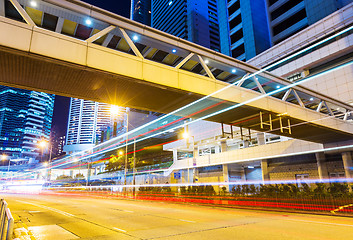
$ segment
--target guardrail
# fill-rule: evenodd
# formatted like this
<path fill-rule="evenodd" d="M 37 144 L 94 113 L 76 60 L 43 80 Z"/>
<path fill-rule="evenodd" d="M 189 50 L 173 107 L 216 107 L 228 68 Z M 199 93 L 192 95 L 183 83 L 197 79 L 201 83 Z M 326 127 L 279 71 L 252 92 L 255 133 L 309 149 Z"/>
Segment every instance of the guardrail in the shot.
<path fill-rule="evenodd" d="M 8 240 L 12 239 L 13 232 L 14 226 L 14 220 L 11 213 L 9 208 L 6 206 L 8 206 L 7 202 L 3 199 L 1 199 L 0 206 L 1 204 L 0 219 L 0 240 Z"/>

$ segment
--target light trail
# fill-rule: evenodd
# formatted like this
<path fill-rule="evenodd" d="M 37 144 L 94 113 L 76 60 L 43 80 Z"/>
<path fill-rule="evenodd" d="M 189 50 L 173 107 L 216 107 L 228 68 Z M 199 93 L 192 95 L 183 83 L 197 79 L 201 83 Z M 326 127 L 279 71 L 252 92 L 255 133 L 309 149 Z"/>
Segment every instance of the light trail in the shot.
<path fill-rule="evenodd" d="M 353 26 L 350 27 L 339 32 L 330 37 L 323 40 L 300 51 L 283 59 L 260 70 L 252 74 L 243 76 L 242 79 L 210 94 L 172 112 L 152 121 L 135 129 L 116 138 L 114 138 L 98 145 L 88 150 L 82 152 L 76 153 L 62 159 L 63 161 L 68 158 L 70 159 L 66 161 L 72 161 L 63 163 L 66 164 L 70 164 L 73 162 L 70 158 L 77 156 L 81 155 L 79 158 L 86 159 L 89 155 L 89 157 L 93 157 L 99 154 L 103 154 L 107 152 L 112 150 L 112 148 L 119 144 L 123 142 L 127 142 L 119 147 L 124 147 L 127 145 L 131 145 L 132 143 L 128 143 L 130 139 L 124 140 L 111 146 L 107 146 L 104 150 L 97 150 L 94 154 L 88 153 L 92 150 L 108 144 L 120 138 L 126 137 L 152 124 L 174 115 L 182 110 L 187 108 L 229 88 L 238 83 L 239 81 L 248 79 L 257 75 L 281 63 L 297 56 L 302 53 L 307 51 L 328 41 L 353 29 Z M 224 109 L 208 115 L 191 121 L 156 134 L 140 139 L 134 142 L 144 141 L 149 138 L 157 136 L 164 133 L 184 127 L 188 125 L 211 117 L 233 109 L 250 103 L 254 101 L 260 100 L 262 98 L 275 94 L 293 87 L 320 76 L 347 66 L 353 63 L 352 61 L 312 76 L 304 79 L 295 83 L 285 86 L 273 91 L 243 102 Z M 83 156 L 80 154 L 88 152 L 86 155 Z M 178 122 L 185 119 L 185 117 L 177 121 Z M 44 168 L 39 168 L 39 170 Z M 53 167 L 48 168 L 52 169 Z"/>
<path fill-rule="evenodd" d="M 244 75 L 242 79 L 231 84 L 209 95 L 203 97 L 174 111 L 137 128 L 129 132 L 129 134 L 131 134 L 146 127 L 151 125 L 152 124 L 162 120 L 168 117 L 168 116 L 172 116 L 181 111 L 191 106 L 208 98 L 229 88 L 234 85 L 236 85 L 239 81 L 248 79 L 257 75 L 284 62 L 293 58 L 309 50 L 327 42 L 328 41 L 337 37 L 353 29 L 353 26 L 350 27 L 345 29 L 327 38 L 297 52 L 291 55 L 260 70 L 248 76 Z M 111 142 L 116 140 L 118 138 L 114 138 L 112 139 L 107 141 L 101 144 L 99 144 L 93 148 L 92 149 L 100 147 L 110 143 Z M 127 136 L 126 132 L 124 135 L 118 137 L 121 138 L 125 137 Z M 74 156 L 82 154 L 80 153 L 76 153 L 78 154 L 74 154 Z"/>

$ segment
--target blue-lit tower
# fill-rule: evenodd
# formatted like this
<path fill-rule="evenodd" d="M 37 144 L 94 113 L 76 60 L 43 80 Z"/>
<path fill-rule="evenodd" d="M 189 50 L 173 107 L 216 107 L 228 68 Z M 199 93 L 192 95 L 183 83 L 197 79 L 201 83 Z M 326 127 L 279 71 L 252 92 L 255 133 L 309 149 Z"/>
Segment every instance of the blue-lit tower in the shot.
<path fill-rule="evenodd" d="M 10 87 L 0 86 L 0 151 L 14 159 L 18 158 L 23 159 L 38 158 L 41 152 L 37 143 L 42 139 L 49 140 L 52 119 L 54 102 L 54 95 L 45 93 L 13 88 Z"/>
<path fill-rule="evenodd" d="M 225 8 L 225 1 L 215 0 L 152 0 L 152 7 L 151 26 L 160 30 L 201 45 L 222 53 L 229 55 L 228 30 L 226 13 Z"/>
<path fill-rule="evenodd" d="M 133 20 L 149 26 L 151 26 L 151 0 L 131 0 L 131 7 L 130 18 Z"/>

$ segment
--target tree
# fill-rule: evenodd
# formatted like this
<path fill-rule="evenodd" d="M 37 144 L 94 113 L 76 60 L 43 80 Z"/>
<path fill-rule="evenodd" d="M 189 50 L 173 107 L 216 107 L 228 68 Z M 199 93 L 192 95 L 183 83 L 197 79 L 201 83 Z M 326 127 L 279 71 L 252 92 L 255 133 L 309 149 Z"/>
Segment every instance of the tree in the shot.
<path fill-rule="evenodd" d="M 110 172 L 117 171 L 123 169 L 124 169 L 125 165 L 125 156 L 121 156 L 111 155 L 108 163 L 106 163 L 106 171 Z"/>

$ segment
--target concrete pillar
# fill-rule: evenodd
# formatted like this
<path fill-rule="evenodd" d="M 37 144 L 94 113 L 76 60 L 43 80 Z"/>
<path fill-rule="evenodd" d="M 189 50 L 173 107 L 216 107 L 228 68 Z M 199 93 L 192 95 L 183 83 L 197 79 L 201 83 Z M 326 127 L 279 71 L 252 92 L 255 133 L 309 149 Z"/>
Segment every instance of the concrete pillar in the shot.
<path fill-rule="evenodd" d="M 344 152 L 342 153 L 342 157 L 345 173 L 346 178 L 353 178 L 353 170 L 352 153 L 350 152 Z"/>
<path fill-rule="evenodd" d="M 227 150 L 227 145 L 226 140 L 221 140 L 220 144 L 221 142 L 221 152 L 226 152 Z"/>
<path fill-rule="evenodd" d="M 265 143 L 265 133 L 261 132 L 257 133 L 258 146 L 259 145 L 264 145 Z"/>
<path fill-rule="evenodd" d="M 3 16 L 4 18 L 5 14 L 5 0 L 0 0 L 0 16 Z"/>
<path fill-rule="evenodd" d="M 228 165 L 226 164 L 221 165 L 223 166 L 223 181 L 228 183 L 229 181 L 229 172 Z M 228 184 L 224 186 L 228 189 L 226 190 L 229 191 L 229 186 Z"/>
<path fill-rule="evenodd" d="M 173 149 L 173 162 L 174 164 L 177 160 L 177 149 Z"/>
<path fill-rule="evenodd" d="M 200 182 L 199 175 L 199 169 L 197 168 L 193 168 L 193 178 L 195 183 L 199 183 Z"/>
<path fill-rule="evenodd" d="M 195 145 L 193 147 L 193 157 L 198 157 L 199 155 L 198 147 L 199 146 Z"/>
<path fill-rule="evenodd" d="M 263 159 L 262 161 L 261 159 L 261 164 L 262 176 L 262 180 L 265 181 L 269 181 L 270 179 L 268 169 L 268 161 L 267 159 Z"/>
<path fill-rule="evenodd" d="M 317 162 L 318 170 L 319 179 L 321 180 L 323 179 L 327 179 L 329 178 L 328 174 L 327 165 L 325 160 L 325 156 L 323 152 L 319 152 L 321 153 L 315 153 L 316 158 Z"/>
<path fill-rule="evenodd" d="M 247 140 L 244 140 L 243 142 L 243 146 L 244 148 L 248 148 L 250 144 L 251 143 Z"/>

